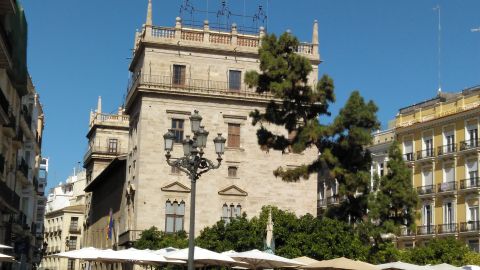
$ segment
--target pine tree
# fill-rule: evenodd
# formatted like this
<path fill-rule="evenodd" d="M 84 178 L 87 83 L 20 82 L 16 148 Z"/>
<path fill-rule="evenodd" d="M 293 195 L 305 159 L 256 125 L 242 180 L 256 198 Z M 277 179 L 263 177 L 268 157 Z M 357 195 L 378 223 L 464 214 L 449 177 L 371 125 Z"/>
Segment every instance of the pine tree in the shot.
<path fill-rule="evenodd" d="M 302 178 L 307 180 L 310 174 L 319 172 L 322 168 L 327 167 L 330 173 L 330 178 L 337 179 L 340 185 L 340 195 L 347 198 L 340 208 L 336 208 L 331 212 L 333 217 L 339 217 L 344 220 L 355 221 L 365 216 L 370 175 L 369 171 L 371 162 L 370 153 L 364 149 L 371 141 L 371 132 L 378 128 L 379 124 L 376 117 L 377 108 L 373 102 L 365 102 L 358 91 L 353 91 L 345 106 L 331 124 L 326 124 L 320 121 L 322 116 L 330 116 L 329 105 L 335 101 L 333 80 L 327 75 L 322 76 L 314 89 L 308 81 L 308 76 L 312 70 L 310 60 L 294 52 L 299 44 L 298 40 L 289 33 L 284 33 L 278 38 L 274 35 L 267 35 L 262 41 L 262 45 L 259 50 L 260 58 L 260 72 L 252 71 L 247 72 L 245 80 L 249 86 L 255 86 L 258 93 L 271 93 L 275 98 L 266 107 L 265 113 L 255 109 L 251 114 L 254 125 L 261 124 L 257 132 L 258 144 L 265 150 L 273 149 L 284 152 L 288 149 L 296 153 L 300 153 L 310 147 L 316 147 L 320 154 L 315 160 L 308 164 L 304 164 L 293 169 L 287 169 L 280 167 L 274 171 L 274 175 L 281 178 L 285 181 L 298 181 Z M 265 123 L 282 126 L 289 132 L 289 137 L 271 132 L 263 124 Z"/>
<path fill-rule="evenodd" d="M 381 228 L 386 232 L 396 232 L 397 226 L 413 226 L 416 215 L 415 211 L 418 203 L 418 197 L 413 187 L 411 179 L 411 171 L 403 160 L 402 153 L 400 148 L 398 142 L 394 141 L 389 149 L 387 168 L 387 173 L 382 177 L 378 178 L 377 191 L 371 194 L 370 215 L 373 220 L 377 221 Z"/>

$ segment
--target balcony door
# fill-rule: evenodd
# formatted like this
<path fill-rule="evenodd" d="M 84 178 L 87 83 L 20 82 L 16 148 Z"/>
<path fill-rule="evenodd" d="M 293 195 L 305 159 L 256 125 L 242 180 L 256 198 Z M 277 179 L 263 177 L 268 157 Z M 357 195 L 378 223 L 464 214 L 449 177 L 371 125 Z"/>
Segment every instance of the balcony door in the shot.
<path fill-rule="evenodd" d="M 431 169 L 425 169 L 423 172 L 423 189 L 422 191 L 426 193 L 429 193 L 433 192 L 433 174 Z"/>
<path fill-rule="evenodd" d="M 423 207 L 423 214 L 422 212 L 423 218 L 423 224 L 425 227 L 425 232 L 428 233 L 432 233 L 433 231 L 433 215 L 432 206 L 429 204 L 425 204 Z"/>
<path fill-rule="evenodd" d="M 454 215 L 454 211 L 452 202 L 445 202 L 443 206 L 444 213 L 443 218 L 444 218 L 443 221 L 445 227 L 445 231 L 451 232 L 454 231 L 454 224 L 453 224 L 455 219 Z"/>
<path fill-rule="evenodd" d="M 477 186 L 478 176 L 478 164 L 476 160 L 471 161 L 467 162 L 467 182 L 469 187 Z"/>
<path fill-rule="evenodd" d="M 444 133 L 444 146 L 442 150 L 446 153 L 451 153 L 455 151 L 454 147 L 455 141 L 454 131 L 452 130 Z"/>
<path fill-rule="evenodd" d="M 467 141 L 466 143 L 468 148 L 475 147 L 479 146 L 478 145 L 478 128 L 476 124 L 475 125 L 471 125 L 467 127 Z"/>
<path fill-rule="evenodd" d="M 432 137 L 427 137 L 425 138 L 424 139 L 424 150 L 425 150 L 423 154 L 426 156 L 424 157 L 429 157 L 433 156 L 433 141 Z"/>
<path fill-rule="evenodd" d="M 404 147 L 405 159 L 408 161 L 412 161 L 413 159 L 413 141 L 408 141 L 404 142 Z"/>

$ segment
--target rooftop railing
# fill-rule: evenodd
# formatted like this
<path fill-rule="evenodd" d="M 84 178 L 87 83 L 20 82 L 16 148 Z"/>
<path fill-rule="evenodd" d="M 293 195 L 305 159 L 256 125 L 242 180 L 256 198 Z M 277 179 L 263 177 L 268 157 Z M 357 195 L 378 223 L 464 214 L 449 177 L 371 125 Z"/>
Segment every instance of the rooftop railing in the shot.
<path fill-rule="evenodd" d="M 261 38 L 265 33 L 260 30 L 258 34 L 253 35 L 249 34 L 248 35 L 239 33 L 233 27 L 231 32 L 225 31 L 215 31 L 208 28 L 199 29 L 193 28 L 169 27 L 164 27 L 152 26 L 150 34 L 152 38 L 171 40 L 178 38 L 179 40 L 183 40 L 191 42 L 205 43 L 229 45 L 250 48 L 258 48 L 261 44 Z M 298 46 L 295 50 L 297 53 L 309 55 L 315 55 L 315 48 L 314 44 L 304 42 L 300 42 Z"/>
<path fill-rule="evenodd" d="M 113 123 L 128 124 L 129 122 L 129 117 L 128 115 L 118 114 L 110 114 L 96 113 L 89 126 L 93 126 L 94 124 L 109 123 Z"/>

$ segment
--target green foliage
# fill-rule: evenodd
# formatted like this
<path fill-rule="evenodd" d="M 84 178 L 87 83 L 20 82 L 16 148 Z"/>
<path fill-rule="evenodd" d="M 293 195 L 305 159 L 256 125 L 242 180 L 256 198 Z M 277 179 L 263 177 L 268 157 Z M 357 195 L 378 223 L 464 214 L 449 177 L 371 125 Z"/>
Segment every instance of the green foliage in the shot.
<path fill-rule="evenodd" d="M 347 198 L 343 204 L 330 212 L 330 216 L 341 219 L 355 222 L 365 217 L 367 207 L 370 175 L 369 171 L 371 162 L 370 153 L 364 149 L 371 141 L 371 132 L 380 126 L 376 118 L 377 106 L 371 101 L 365 102 L 357 90 L 352 93 L 345 106 L 331 124 L 324 124 L 319 121 L 320 117 L 330 115 L 329 108 L 330 104 L 335 101 L 333 80 L 326 75 L 322 76 L 314 89 L 308 81 L 308 77 L 312 70 L 311 62 L 306 58 L 294 52 L 299 45 L 298 39 L 288 33 L 284 33 L 278 38 L 274 35 L 268 35 L 262 41 L 262 45 L 259 50 L 260 58 L 260 72 L 250 71 L 246 74 L 245 80 L 248 85 L 255 86 L 258 93 L 263 93 L 267 92 L 273 95 L 276 100 L 272 100 L 266 107 L 265 113 L 255 109 L 251 114 L 253 125 L 260 124 L 257 133 L 258 142 L 262 149 L 267 150 L 271 149 L 284 152 L 287 148 L 294 152 L 299 153 L 310 147 L 316 147 L 321 154 L 318 158 L 310 163 L 291 169 L 279 168 L 274 171 L 274 175 L 281 178 L 285 181 L 297 181 L 308 178 L 310 174 L 319 172 L 324 165 L 329 169 L 331 178 L 336 178 L 340 185 L 340 196 Z M 290 138 L 271 132 L 264 125 L 265 122 L 284 127 L 290 134 Z"/>
<path fill-rule="evenodd" d="M 296 217 L 293 213 L 269 206 L 263 207 L 260 216 L 249 219 L 245 216 L 235 219 L 228 223 L 221 221 L 217 222 L 214 226 L 205 228 L 196 241 L 199 246 L 219 252 L 229 250 L 244 251 L 256 248 L 263 251 L 269 209 L 272 209 L 272 217 L 274 224 L 274 235 L 276 248 L 275 253 L 289 258 L 301 256 L 307 256 L 318 259 L 330 259 L 342 256 L 357 259 L 366 260 L 369 252 L 369 245 L 364 243 L 353 227 L 342 221 L 325 218 L 321 219 L 308 215 Z"/>
<path fill-rule="evenodd" d="M 480 254 L 472 251 L 469 251 L 465 256 L 465 265 L 480 265 Z"/>
<path fill-rule="evenodd" d="M 457 240 L 453 237 L 446 238 L 435 238 L 429 241 L 427 245 L 407 250 L 403 253 L 403 259 L 404 261 L 420 265 L 447 263 L 457 266 L 461 266 L 469 263 L 469 260 L 475 260 L 475 257 L 471 255 L 471 251 L 466 247 L 465 243 Z"/>
<path fill-rule="evenodd" d="M 397 228 L 401 225 L 413 227 L 416 215 L 415 213 L 418 202 L 418 197 L 412 185 L 411 178 L 411 171 L 405 163 L 403 159 L 401 151 L 398 142 L 394 141 L 389 150 L 389 160 L 387 163 L 387 173 L 376 181 L 376 192 L 370 194 L 369 215 L 371 219 L 376 221 L 379 226 L 384 229 L 384 232 L 398 232 Z"/>
<path fill-rule="evenodd" d="M 183 231 L 173 234 L 166 234 L 165 232 L 159 231 L 154 225 L 152 227 L 146 230 L 142 231 L 140 239 L 135 242 L 134 247 L 138 249 L 150 249 L 154 250 L 169 247 L 184 248 L 188 246 L 187 234 Z"/>

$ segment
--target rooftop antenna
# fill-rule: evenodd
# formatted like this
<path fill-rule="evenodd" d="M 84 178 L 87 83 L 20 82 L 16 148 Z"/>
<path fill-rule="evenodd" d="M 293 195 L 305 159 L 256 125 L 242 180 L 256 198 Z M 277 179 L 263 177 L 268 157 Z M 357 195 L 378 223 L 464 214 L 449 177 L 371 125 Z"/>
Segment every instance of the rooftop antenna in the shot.
<path fill-rule="evenodd" d="M 438 60 L 438 93 L 439 95 L 442 91 L 441 86 L 441 8 L 439 4 L 432 9 L 435 11 L 437 11 L 438 15 L 438 41 L 437 39 L 438 45 L 438 56 L 437 54 Z"/>

